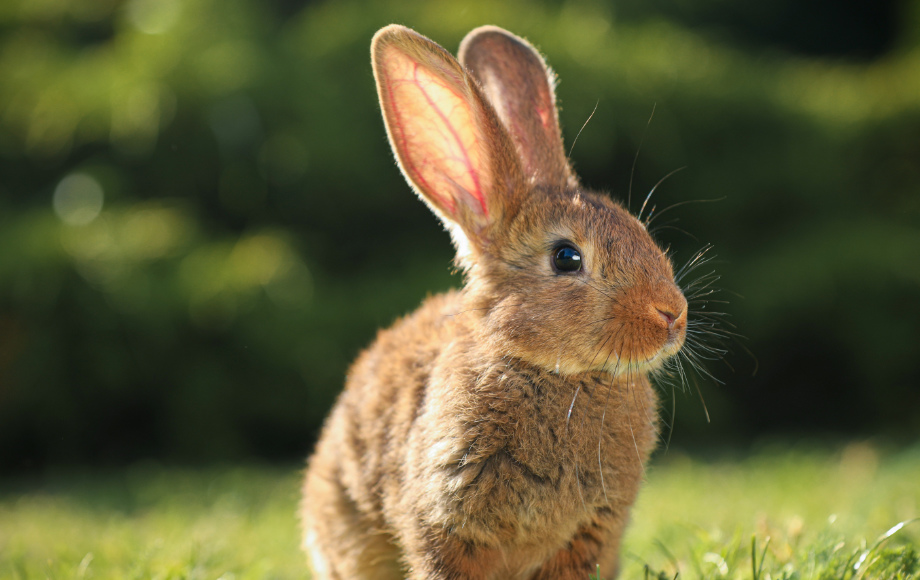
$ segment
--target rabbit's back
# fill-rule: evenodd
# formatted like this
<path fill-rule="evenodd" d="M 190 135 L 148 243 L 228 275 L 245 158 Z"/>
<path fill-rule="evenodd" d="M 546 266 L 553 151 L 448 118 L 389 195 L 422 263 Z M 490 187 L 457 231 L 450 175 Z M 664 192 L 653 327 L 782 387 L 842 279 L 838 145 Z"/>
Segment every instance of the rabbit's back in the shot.
<path fill-rule="evenodd" d="M 380 331 L 374 343 L 361 354 L 350 369 L 345 386 L 323 427 L 305 479 L 301 509 L 301 519 L 305 528 L 304 541 L 315 572 L 321 577 L 338 578 L 331 570 L 343 564 L 324 562 L 322 553 L 340 553 L 356 578 L 403 578 L 392 523 L 384 514 L 385 491 L 403 478 L 400 462 L 405 453 L 408 434 L 422 406 L 430 376 L 440 352 L 439 346 L 457 331 L 448 312 L 456 312 L 457 291 L 430 297 L 420 308 L 388 329 Z"/>
<path fill-rule="evenodd" d="M 398 477 L 409 433 L 423 404 L 427 385 L 446 344 L 462 339 L 452 314 L 459 312 L 459 293 L 454 291 L 431 297 L 413 313 L 401 319 L 390 328 L 379 331 L 376 340 L 355 361 L 348 373 L 345 387 L 324 426 L 310 470 L 339 478 L 343 484 L 354 489 L 353 498 L 363 508 L 380 511 L 379 489 L 389 480 Z"/>

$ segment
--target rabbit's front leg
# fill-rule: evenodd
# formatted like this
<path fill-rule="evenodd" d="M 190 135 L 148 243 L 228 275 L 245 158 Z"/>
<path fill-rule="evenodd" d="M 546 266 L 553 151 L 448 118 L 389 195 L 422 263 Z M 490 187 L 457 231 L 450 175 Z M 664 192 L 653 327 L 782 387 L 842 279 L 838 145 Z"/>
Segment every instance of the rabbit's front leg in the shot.
<path fill-rule="evenodd" d="M 628 519 L 628 512 L 625 508 L 621 511 L 603 507 L 591 522 L 581 527 L 570 540 L 567 546 L 560 550 L 544 564 L 534 576 L 532 580 L 585 580 L 600 570 L 600 578 L 611 579 L 617 577 L 619 566 L 619 547 L 624 529 Z"/>
<path fill-rule="evenodd" d="M 496 564 L 501 561 L 502 557 L 499 549 L 475 544 L 441 529 L 416 529 L 414 535 L 416 540 L 406 547 L 406 559 L 409 566 L 408 580 L 490 580 L 495 578 Z"/>

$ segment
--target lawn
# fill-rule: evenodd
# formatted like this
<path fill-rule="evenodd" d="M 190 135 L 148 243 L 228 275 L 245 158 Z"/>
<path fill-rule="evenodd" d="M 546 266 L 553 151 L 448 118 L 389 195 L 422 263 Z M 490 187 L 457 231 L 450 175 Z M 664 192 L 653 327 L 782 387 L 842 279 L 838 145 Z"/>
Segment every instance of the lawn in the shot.
<path fill-rule="evenodd" d="M 833 449 L 775 447 L 737 456 L 691 457 L 673 450 L 657 456 L 636 510 L 625 548 L 623 578 L 672 578 L 803 579 L 920 579 L 920 522 L 909 522 L 920 515 L 920 448 L 883 453 L 866 443 Z M 295 510 L 298 499 L 298 469 L 254 466 L 199 469 L 181 469 L 145 464 L 107 473 L 52 474 L 39 481 L 0 479 L 0 578 L 117 578 L 204 579 L 307 578 L 299 547 Z M 908 523 L 877 541 L 901 522 Z"/>

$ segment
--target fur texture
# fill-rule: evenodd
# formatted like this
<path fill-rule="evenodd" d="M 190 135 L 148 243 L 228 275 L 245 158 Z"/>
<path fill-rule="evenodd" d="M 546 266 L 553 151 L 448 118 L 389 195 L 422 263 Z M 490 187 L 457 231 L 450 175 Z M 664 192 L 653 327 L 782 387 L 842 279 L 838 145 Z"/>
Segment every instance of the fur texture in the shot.
<path fill-rule="evenodd" d="M 528 42 L 493 26 L 476 29 L 461 43 L 460 64 L 438 44 L 395 24 L 379 31 L 372 42 L 372 59 L 387 132 L 405 178 L 451 232 L 466 279 L 463 289 L 434 297 L 379 336 L 351 367 L 345 388 L 326 423 L 306 475 L 302 508 L 304 540 L 317 579 L 586 579 L 599 565 L 605 578 L 616 575 L 620 541 L 657 437 L 657 398 L 646 376 L 682 347 L 686 330 L 687 303 L 674 281 L 671 263 L 637 220 L 611 199 L 582 190 L 565 157 L 556 111 L 553 74 Z M 576 250 L 581 260 L 577 271 L 561 270 L 554 257 L 562 246 Z"/>

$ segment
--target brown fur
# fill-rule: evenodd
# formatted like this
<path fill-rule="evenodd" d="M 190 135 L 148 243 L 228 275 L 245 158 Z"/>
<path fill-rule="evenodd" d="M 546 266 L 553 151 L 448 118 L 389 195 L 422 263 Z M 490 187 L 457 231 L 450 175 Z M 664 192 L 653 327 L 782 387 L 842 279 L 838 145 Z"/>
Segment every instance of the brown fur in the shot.
<path fill-rule="evenodd" d="M 566 161 L 556 117 L 552 76 L 539 54 L 526 42 L 494 26 L 473 30 L 460 47 L 463 67 L 438 45 L 401 26 L 382 28 L 372 43 L 373 64 L 388 134 L 406 179 L 451 231 L 466 278 L 464 289 L 430 298 L 415 312 L 381 333 L 350 370 L 345 389 L 328 419 L 307 472 L 301 516 L 316 579 L 586 579 L 599 565 L 606 578 L 616 574 L 620 541 L 657 436 L 657 399 L 646 375 L 682 347 L 686 327 L 686 301 L 674 283 L 671 264 L 637 220 L 615 202 L 580 189 Z M 573 273 L 556 272 L 551 255 L 563 239 L 581 251 L 583 269 Z"/>

